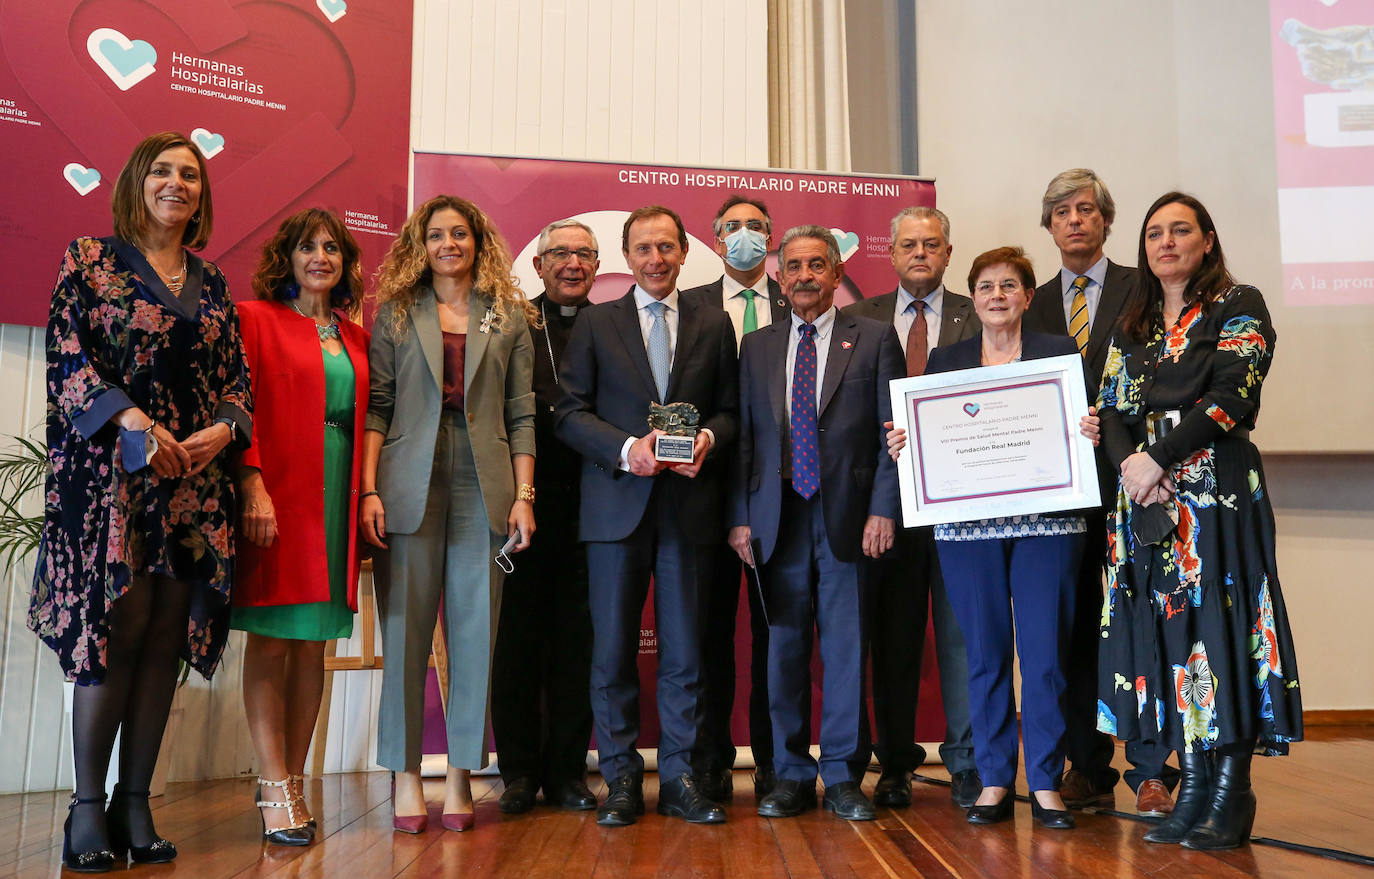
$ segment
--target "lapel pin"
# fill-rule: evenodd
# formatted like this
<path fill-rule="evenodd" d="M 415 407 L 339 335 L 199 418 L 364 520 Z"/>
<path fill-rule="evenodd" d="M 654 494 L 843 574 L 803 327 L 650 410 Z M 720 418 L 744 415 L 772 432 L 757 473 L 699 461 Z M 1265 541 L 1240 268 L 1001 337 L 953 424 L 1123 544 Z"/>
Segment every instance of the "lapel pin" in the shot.
<path fill-rule="evenodd" d="M 492 309 L 488 308 L 479 326 L 479 333 L 488 334 L 491 332 L 491 326 L 495 316 Z"/>
<path fill-rule="evenodd" d="M 841 340 L 841 347 L 846 350 L 852 348 L 852 342 L 848 340 Z"/>

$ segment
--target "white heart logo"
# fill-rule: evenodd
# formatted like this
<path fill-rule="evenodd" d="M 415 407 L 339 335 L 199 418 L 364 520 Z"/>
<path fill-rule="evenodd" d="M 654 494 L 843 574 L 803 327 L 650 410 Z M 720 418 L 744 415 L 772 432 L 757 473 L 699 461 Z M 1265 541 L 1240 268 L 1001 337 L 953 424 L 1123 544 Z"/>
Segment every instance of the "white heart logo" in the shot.
<path fill-rule="evenodd" d="M 214 158 L 224 149 L 225 144 L 224 135 L 213 133 L 204 128 L 197 127 L 191 133 L 191 139 L 207 160 Z"/>
<path fill-rule="evenodd" d="M 110 28 L 98 28 L 89 35 L 87 43 L 88 54 L 120 89 L 126 91 L 154 72 L 157 54 L 153 46 L 142 39 L 131 41 L 120 31 Z"/>
<path fill-rule="evenodd" d="M 99 185 L 101 178 L 100 172 L 93 168 L 88 168 L 78 163 L 73 162 L 66 165 L 63 170 L 63 176 L 79 195 L 85 196 Z"/>

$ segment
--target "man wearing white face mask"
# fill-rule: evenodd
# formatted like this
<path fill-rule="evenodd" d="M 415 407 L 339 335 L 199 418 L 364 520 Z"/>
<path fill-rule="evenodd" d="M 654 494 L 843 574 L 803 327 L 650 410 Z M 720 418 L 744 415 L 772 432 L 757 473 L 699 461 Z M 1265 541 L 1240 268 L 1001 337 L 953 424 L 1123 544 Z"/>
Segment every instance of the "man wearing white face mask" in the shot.
<path fill-rule="evenodd" d="M 693 761 L 694 774 L 705 795 L 718 802 L 729 801 L 733 791 L 731 770 L 736 756 L 730 725 L 735 692 L 735 625 L 742 571 L 741 561 L 722 536 L 713 575 L 706 591 L 702 625 L 702 715 Z M 737 346 L 747 333 L 785 319 L 790 309 L 777 281 L 766 274 L 766 258 L 772 245 L 772 221 L 763 202 L 736 194 L 726 200 L 713 219 L 714 249 L 723 260 L 724 275 L 714 282 L 686 291 L 681 295 L 724 310 L 732 320 Z M 757 594 L 750 588 L 751 661 L 749 715 L 750 740 L 756 768 L 754 793 L 760 799 L 773 788 L 772 729 L 769 718 L 766 676 L 768 632 Z"/>

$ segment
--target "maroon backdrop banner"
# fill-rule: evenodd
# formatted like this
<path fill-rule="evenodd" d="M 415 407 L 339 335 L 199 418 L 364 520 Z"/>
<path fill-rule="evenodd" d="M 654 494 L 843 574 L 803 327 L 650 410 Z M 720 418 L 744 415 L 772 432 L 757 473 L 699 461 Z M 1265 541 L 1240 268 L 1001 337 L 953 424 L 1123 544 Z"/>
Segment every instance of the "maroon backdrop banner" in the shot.
<path fill-rule="evenodd" d="M 533 265 L 539 231 L 551 221 L 574 216 L 592 228 L 598 237 L 601 265 L 591 299 L 598 303 L 622 296 L 634 282 L 620 248 L 622 223 L 631 211 L 646 204 L 662 204 L 681 214 L 689 236 L 688 254 L 677 285 L 684 289 L 714 281 L 722 275 L 722 261 L 713 249 L 712 220 L 723 201 L 736 193 L 763 201 L 773 222 L 774 247 L 789 226 L 815 223 L 833 231 L 845 262 L 844 286 L 835 294 L 837 306 L 895 290 L 896 281 L 889 257 L 890 219 L 905 206 L 936 206 L 933 181 L 907 177 L 832 174 L 776 170 L 741 170 L 416 152 L 414 162 L 414 204 L 443 192 L 471 199 L 492 217 L 507 239 L 523 289 L 532 296 L 543 290 Z M 646 603 L 640 638 L 641 748 L 657 743 L 656 686 L 657 644 L 651 600 Z M 748 609 L 741 594 L 736 639 L 736 695 L 732 724 L 736 745 L 748 744 L 748 698 L 749 690 Z M 942 741 L 943 721 L 933 648 L 927 642 L 917 740 Z M 820 693 L 817 685 L 813 694 L 813 736 L 819 728 Z M 441 725 L 425 749 L 442 744 Z M 769 255 L 769 274 L 776 276 L 776 254 Z M 820 683 L 818 658 L 813 663 L 813 682 Z"/>
<path fill-rule="evenodd" d="M 111 234 L 110 199 L 116 177 L 133 148 L 147 134 L 172 128 L 190 136 L 206 158 L 215 204 L 215 226 L 204 256 L 220 264 L 238 297 L 246 296 L 261 244 L 284 217 L 305 207 L 324 206 L 339 212 L 360 241 L 368 270 L 375 268 L 405 216 L 411 73 L 411 3 L 400 0 L 352 7 L 344 0 L 110 0 L 8 0 L 0 5 L 0 153 L 5 156 L 0 182 L 0 264 L 9 287 L 0 301 L 0 322 L 43 326 L 63 250 L 71 238 Z"/>

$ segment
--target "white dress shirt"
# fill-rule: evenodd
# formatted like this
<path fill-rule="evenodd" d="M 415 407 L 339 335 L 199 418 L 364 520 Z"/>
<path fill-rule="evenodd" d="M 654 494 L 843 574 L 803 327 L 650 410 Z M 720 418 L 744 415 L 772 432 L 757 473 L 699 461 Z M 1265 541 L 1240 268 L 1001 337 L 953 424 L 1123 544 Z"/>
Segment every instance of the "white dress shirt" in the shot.
<path fill-rule="evenodd" d="M 1083 292 L 1087 303 L 1090 330 L 1094 323 L 1104 284 L 1108 260 L 1105 256 L 1083 273 L 1090 279 Z M 1067 328 L 1073 313 L 1073 283 L 1079 275 L 1061 266 L 1060 278 L 1061 282 L 1061 299 Z"/>
<path fill-rule="evenodd" d="M 730 318 L 734 330 L 737 347 L 741 343 L 744 332 L 744 319 L 747 300 L 742 292 L 746 287 L 725 273 L 722 277 L 722 307 Z M 756 287 L 751 287 L 756 295 L 754 301 L 757 320 L 757 328 L 761 329 L 771 324 L 771 316 L 772 310 L 766 271 L 759 279 Z"/>
<path fill-rule="evenodd" d="M 661 300 L 656 299 L 636 284 L 633 291 L 643 344 L 647 354 L 649 337 L 654 320 L 653 314 L 648 307 L 652 302 L 661 301 L 666 305 L 664 316 L 668 331 L 669 341 L 669 359 L 670 371 L 674 362 L 677 345 L 679 318 L 679 291 L 675 289 Z M 638 437 L 630 434 L 623 444 L 619 460 L 617 465 L 620 470 L 629 471 L 628 454 L 632 445 Z M 710 445 L 714 446 L 714 434 L 709 428 L 701 428 L 702 432 L 706 434 Z"/>
<path fill-rule="evenodd" d="M 941 283 L 937 288 L 919 300 L 902 286 L 898 286 L 893 321 L 902 348 L 905 355 L 910 330 L 915 315 L 907 309 L 914 302 L 919 302 L 925 314 L 927 331 L 926 336 L 927 358 L 937 345 L 940 334 L 945 287 Z"/>

